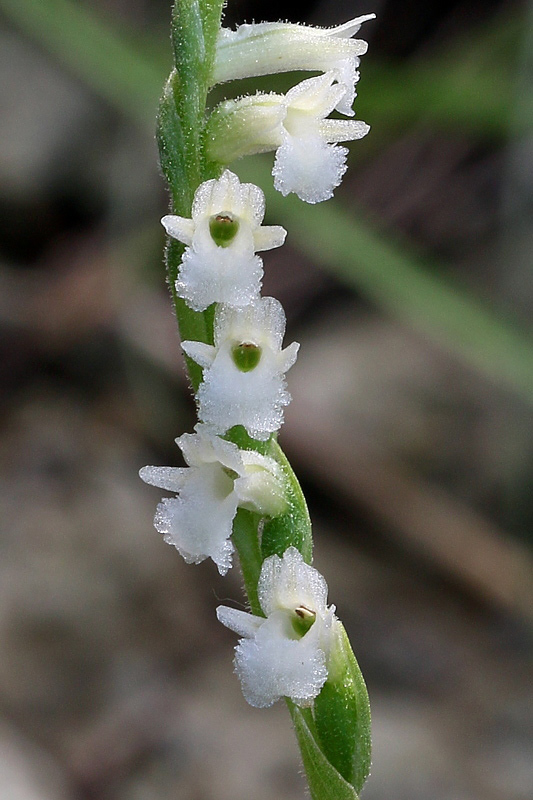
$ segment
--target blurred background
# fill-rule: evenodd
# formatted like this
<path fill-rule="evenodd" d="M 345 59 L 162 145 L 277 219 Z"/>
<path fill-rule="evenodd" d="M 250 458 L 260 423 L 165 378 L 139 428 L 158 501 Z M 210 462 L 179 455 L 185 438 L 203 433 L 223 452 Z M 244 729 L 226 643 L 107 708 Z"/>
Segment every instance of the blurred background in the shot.
<path fill-rule="evenodd" d="M 369 685 L 374 721 L 374 765 L 365 800 L 528 800 L 533 794 L 532 760 L 530 756 L 533 478 L 533 283 L 531 259 L 533 240 L 533 9 L 526 2 L 337 0 L 307 2 L 230 0 L 225 23 L 282 18 L 328 26 L 373 10 L 379 18 L 363 27 L 370 51 L 363 59 L 356 113 L 373 126 L 369 137 L 350 145 L 350 169 L 334 200 L 313 208 L 267 190 L 268 221 L 288 228 L 287 246 L 265 255 L 265 291 L 281 299 L 288 314 L 287 341 L 301 341 L 300 356 L 288 379 L 293 398 L 280 439 L 306 491 L 315 529 L 315 564 L 325 576 Z M 189 568 L 152 528 L 159 491 L 141 483 L 136 472 L 145 464 L 179 464 L 174 437 L 192 429 L 194 416 L 162 265 L 163 235 L 159 222 L 169 203 L 157 166 L 154 121 L 160 87 L 170 68 L 169 0 L 0 0 L 0 324 L 1 328 L 0 797 L 4 800 L 275 800 L 302 800 L 306 794 L 288 716 L 282 703 L 264 712 L 246 706 L 231 666 L 235 637 L 214 621 L 219 601 L 243 602 L 237 569 L 222 581 L 211 562 Z M 233 166 L 243 178 L 271 187 L 271 156 Z M 261 88 L 279 90 L 295 82 L 295 75 L 260 81 Z"/>

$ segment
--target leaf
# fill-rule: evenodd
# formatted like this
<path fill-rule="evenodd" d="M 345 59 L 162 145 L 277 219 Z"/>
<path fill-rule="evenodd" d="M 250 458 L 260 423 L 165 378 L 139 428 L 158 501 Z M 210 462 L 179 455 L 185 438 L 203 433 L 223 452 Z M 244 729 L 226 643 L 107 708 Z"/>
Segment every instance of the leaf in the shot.
<path fill-rule="evenodd" d="M 319 746 L 310 711 L 309 709 L 302 709 L 287 700 L 301 752 L 303 764 L 307 777 L 312 800 L 358 800 L 358 795 L 352 785 L 348 783 L 328 760 Z"/>

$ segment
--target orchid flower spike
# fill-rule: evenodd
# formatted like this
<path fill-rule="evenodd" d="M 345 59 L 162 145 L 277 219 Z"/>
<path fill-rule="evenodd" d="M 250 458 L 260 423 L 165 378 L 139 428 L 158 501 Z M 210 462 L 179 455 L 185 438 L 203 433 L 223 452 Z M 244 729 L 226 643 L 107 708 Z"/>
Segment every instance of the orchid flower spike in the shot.
<path fill-rule="evenodd" d="M 266 516 L 277 516 L 285 509 L 286 503 L 281 470 L 275 461 L 254 451 L 240 450 L 235 444 L 220 439 L 199 423 L 194 434 L 184 434 L 176 440 L 188 466 L 184 468 L 147 466 L 140 470 L 140 476 L 146 483 L 177 493 L 177 497 L 163 499 L 157 509 L 154 524 L 167 543 L 174 545 L 187 563 L 199 563 L 209 557 L 214 561 L 223 576 L 231 566 L 234 548 L 230 539 L 233 520 L 239 506 Z"/>
<path fill-rule="evenodd" d="M 301 706 L 310 706 L 328 677 L 328 662 L 335 639 L 336 618 L 334 606 L 327 606 L 327 585 L 320 572 L 304 562 L 302 556 L 295 547 L 289 547 L 281 558 L 276 555 L 268 557 L 263 563 L 258 584 L 259 601 L 265 617 L 256 616 L 237 609 L 221 606 L 217 607 L 217 617 L 221 623 L 243 637 L 236 646 L 235 666 L 245 698 L 253 707 L 268 707 L 283 696 L 288 697 Z"/>
<path fill-rule="evenodd" d="M 327 119 L 344 93 L 344 84 L 336 82 L 336 72 L 330 71 L 323 75 L 302 81 L 283 95 L 276 94 L 251 96 L 223 102 L 214 112 L 209 123 L 209 155 L 216 161 L 227 163 L 241 156 L 272 150 L 277 150 L 273 171 L 275 186 L 284 196 L 294 191 L 305 202 L 316 203 L 330 198 L 346 170 L 347 148 L 337 146 L 339 142 L 359 139 L 365 136 L 371 128 L 363 121 Z"/>
<path fill-rule="evenodd" d="M 226 170 L 219 179 L 208 180 L 200 185 L 194 196 L 191 219 L 169 214 L 160 220 L 169 235 L 187 245 L 176 284 L 176 292 L 193 310 L 202 311 L 215 302 L 244 307 L 259 295 L 263 273 L 262 260 L 255 252 L 282 246 L 287 232 L 280 226 L 261 226 L 265 211 L 264 195 L 260 188 L 252 184 L 242 184 L 234 173 Z"/>
<path fill-rule="evenodd" d="M 183 341 L 182 347 L 186 354 L 204 369 L 203 378 L 197 394 L 199 418 L 218 434 L 223 434 L 233 426 L 243 425 L 251 437 L 260 440 L 267 440 L 271 433 L 279 429 L 283 421 L 283 407 L 290 402 L 290 396 L 286 389 L 285 373 L 295 362 L 299 345 L 295 342 L 282 350 L 282 341 L 285 329 L 285 315 L 281 305 L 274 297 L 259 298 L 241 310 L 223 304 L 216 308 L 214 323 L 214 346 L 194 341 Z"/>
<path fill-rule="evenodd" d="M 330 29 L 306 26 L 299 24 L 269 22 L 265 23 L 240 25 L 235 31 L 225 28 L 221 29 L 217 45 L 213 82 L 217 83 L 235 79 L 297 70 L 326 72 L 335 69 L 339 82 L 345 86 L 335 105 L 339 112 L 349 116 L 353 116 L 352 105 L 356 95 L 355 86 L 359 78 L 359 56 L 365 54 L 368 46 L 365 40 L 351 38 L 357 33 L 364 22 L 375 18 L 375 14 L 367 14 Z"/>

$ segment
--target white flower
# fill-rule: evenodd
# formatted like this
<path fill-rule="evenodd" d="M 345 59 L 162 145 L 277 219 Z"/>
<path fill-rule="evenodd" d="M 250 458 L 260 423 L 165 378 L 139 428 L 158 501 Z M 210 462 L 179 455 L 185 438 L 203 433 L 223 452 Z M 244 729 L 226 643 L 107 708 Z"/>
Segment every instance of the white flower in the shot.
<path fill-rule="evenodd" d="M 354 113 L 351 108 L 355 97 L 355 85 L 359 77 L 357 70 L 360 56 L 366 53 L 368 45 L 364 40 L 352 39 L 364 22 L 375 18 L 375 14 L 369 14 L 354 19 L 334 28 L 326 29 L 288 23 L 265 23 L 240 25 L 235 31 L 222 27 L 218 38 L 213 83 L 240 78 L 297 70 L 324 71 L 336 70 L 340 84 L 344 84 L 344 90 L 336 103 L 337 111 L 350 116 Z"/>
<path fill-rule="evenodd" d="M 187 245 L 176 284 L 177 292 L 193 310 L 202 311 L 215 301 L 235 306 L 245 306 L 259 295 L 263 271 L 261 258 L 255 252 L 282 246 L 287 232 L 280 226 L 261 226 L 265 211 L 264 195 L 260 188 L 252 184 L 241 184 L 236 175 L 227 169 L 218 180 L 209 180 L 200 185 L 195 194 L 192 209 L 192 220 L 175 215 L 166 215 L 161 221 L 168 234 Z"/>
<path fill-rule="evenodd" d="M 245 698 L 253 707 L 267 707 L 283 696 L 289 697 L 300 706 L 310 705 L 320 691 L 328 676 L 328 662 L 334 639 L 336 620 L 334 606 L 327 606 L 327 585 L 321 574 L 305 562 L 296 548 L 290 546 L 281 558 L 275 554 L 263 562 L 258 585 L 259 602 L 266 618 L 257 616 L 224 606 L 217 607 L 217 616 L 220 622 L 243 637 L 236 647 L 235 665 Z"/>
<path fill-rule="evenodd" d="M 276 299 L 267 297 L 258 299 L 242 310 L 222 305 L 217 307 L 214 323 L 214 346 L 192 341 L 183 342 L 182 347 L 186 354 L 204 369 L 203 380 L 198 390 L 199 418 L 216 433 L 222 434 L 235 425 L 242 425 L 253 438 L 265 441 L 283 422 L 283 407 L 291 401 L 287 391 L 284 374 L 295 362 L 299 346 L 296 342 L 281 350 L 285 326 L 285 317 L 282 306 Z"/>
<path fill-rule="evenodd" d="M 239 450 L 235 444 L 220 439 L 201 425 L 196 425 L 196 434 L 184 434 L 176 440 L 188 465 L 184 468 L 146 466 L 140 470 L 140 477 L 147 483 L 178 494 L 176 498 L 166 498 L 159 504 L 154 521 L 156 529 L 163 534 L 166 542 L 175 546 L 187 563 L 199 563 L 210 556 L 221 574 L 225 574 L 231 565 L 234 548 L 230 539 L 233 521 L 238 507 L 246 508 L 267 516 L 275 516 L 282 512 L 286 505 L 280 468 L 275 461 L 254 451 Z"/>
<path fill-rule="evenodd" d="M 250 96 L 221 103 L 212 115 L 209 124 L 209 154 L 215 160 L 227 163 L 241 156 L 272 150 L 277 150 L 273 171 L 276 188 L 284 195 L 294 192 L 303 200 L 310 203 L 320 202 L 331 197 L 334 189 L 339 184 L 346 169 L 347 148 L 337 146 L 339 142 L 359 139 L 365 136 L 371 128 L 363 121 L 327 119 L 345 92 L 344 84 L 336 82 L 336 72 L 330 71 L 323 75 L 302 81 L 284 95 L 275 94 Z"/>
<path fill-rule="evenodd" d="M 284 195 L 294 192 L 303 200 L 309 203 L 316 203 L 331 198 L 334 189 L 339 185 L 346 170 L 347 148 L 337 146 L 338 142 L 362 138 L 371 129 L 362 121 L 332 120 L 325 119 L 335 107 L 344 90 L 344 84 L 334 83 L 335 75 L 332 71 L 322 76 L 305 80 L 291 89 L 285 96 L 286 115 L 282 126 L 280 146 L 277 150 L 273 170 L 275 188 Z"/>

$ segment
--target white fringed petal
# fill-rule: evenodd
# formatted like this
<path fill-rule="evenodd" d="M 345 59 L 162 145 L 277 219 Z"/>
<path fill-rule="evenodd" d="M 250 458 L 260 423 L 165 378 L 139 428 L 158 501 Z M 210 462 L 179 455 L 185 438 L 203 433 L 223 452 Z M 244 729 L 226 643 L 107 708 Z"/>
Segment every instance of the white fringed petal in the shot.
<path fill-rule="evenodd" d="M 242 639 L 236 647 L 235 656 L 235 669 L 241 682 L 243 694 L 248 703 L 255 707 L 268 707 L 282 697 L 289 697 L 297 704 L 301 706 L 309 705 L 318 694 L 327 677 L 325 652 L 317 646 L 317 635 L 314 630 L 316 623 L 302 639 L 291 639 L 287 634 L 285 616 L 281 611 L 267 619 L 257 632 L 253 639 Z"/>
<path fill-rule="evenodd" d="M 177 497 L 164 499 L 158 506 L 154 521 L 155 528 L 163 535 L 166 542 L 175 546 L 187 563 L 198 563 L 210 557 L 216 564 L 221 574 L 225 574 L 231 566 L 234 548 L 231 539 L 233 520 L 239 507 L 245 507 L 264 515 L 274 516 L 282 512 L 286 505 L 282 475 L 277 463 L 269 458 L 256 453 L 250 458 L 247 451 L 240 451 L 235 444 L 221 439 L 199 424 L 195 434 L 184 434 L 176 440 L 183 453 L 188 468 L 144 467 L 139 474 L 145 482 L 176 493 Z"/>
<path fill-rule="evenodd" d="M 265 250 L 280 246 L 284 241 L 286 233 L 281 226 L 261 226 L 265 211 L 264 193 L 254 184 L 242 184 L 236 175 L 227 169 L 219 179 L 209 180 L 200 185 L 195 194 L 192 210 L 192 220 L 170 214 L 162 218 L 162 222 L 168 234 L 187 245 L 176 284 L 177 293 L 193 310 L 202 311 L 215 302 L 238 307 L 245 306 L 259 295 L 263 273 L 262 259 L 255 254 L 255 250 Z M 210 221 L 217 216 L 228 216 L 236 225 L 236 232 L 232 240 L 222 245 L 216 243 L 210 231 Z"/>
<path fill-rule="evenodd" d="M 333 631 L 336 621 L 333 607 L 326 607 L 327 585 L 318 571 L 306 564 L 301 555 L 293 546 L 285 551 L 283 558 L 276 556 L 268 557 L 263 564 L 259 581 L 260 603 L 266 618 L 253 615 L 223 606 L 217 607 L 217 617 L 224 625 L 243 637 L 236 646 L 235 665 L 245 698 L 254 707 L 267 707 L 285 695 L 301 706 L 310 705 L 319 693 L 327 678 Z M 309 613 L 317 615 L 306 633 L 299 634 L 293 624 L 302 605 Z"/>
<path fill-rule="evenodd" d="M 237 510 L 238 500 L 232 489 L 233 481 L 216 465 L 209 465 L 191 471 L 177 498 L 166 498 L 159 504 L 154 521 L 156 530 L 164 536 L 165 542 L 174 546 L 187 563 L 199 563 L 209 557 L 215 562 L 221 575 L 225 574 L 231 566 L 234 548 L 230 539 L 232 531 L 232 523 Z"/>
<path fill-rule="evenodd" d="M 284 373 L 295 361 L 298 345 L 294 342 L 289 348 L 281 349 L 285 325 L 285 317 L 281 304 L 273 298 L 260 298 L 241 310 L 223 305 L 217 308 L 214 327 L 214 346 L 204 345 L 199 349 L 196 343 L 186 341 L 182 343 L 183 350 L 204 368 L 203 380 L 198 390 L 199 418 L 218 434 L 222 434 L 235 425 L 243 425 L 251 437 L 264 441 L 283 424 L 283 407 L 291 401 L 286 388 Z M 233 348 L 242 344 L 252 344 L 260 348 L 261 353 L 257 367 L 247 372 L 241 371 L 235 363 L 232 356 Z"/>
<path fill-rule="evenodd" d="M 333 195 L 333 190 L 340 184 L 347 167 L 346 160 L 348 152 L 347 148 L 326 143 L 318 136 L 298 137 L 287 136 L 285 141 L 277 151 L 273 168 L 274 186 L 284 197 L 293 192 L 303 201 L 313 204 L 330 199 Z"/>
<path fill-rule="evenodd" d="M 263 275 L 262 259 L 254 253 L 253 237 L 246 231 L 237 235 L 234 243 L 226 248 L 216 247 L 207 231 L 203 239 L 200 239 L 194 248 L 188 248 L 184 253 L 176 286 L 178 296 L 182 297 L 190 308 L 199 311 L 204 310 L 214 302 L 230 304 L 234 306 L 245 306 L 259 294 Z"/>

